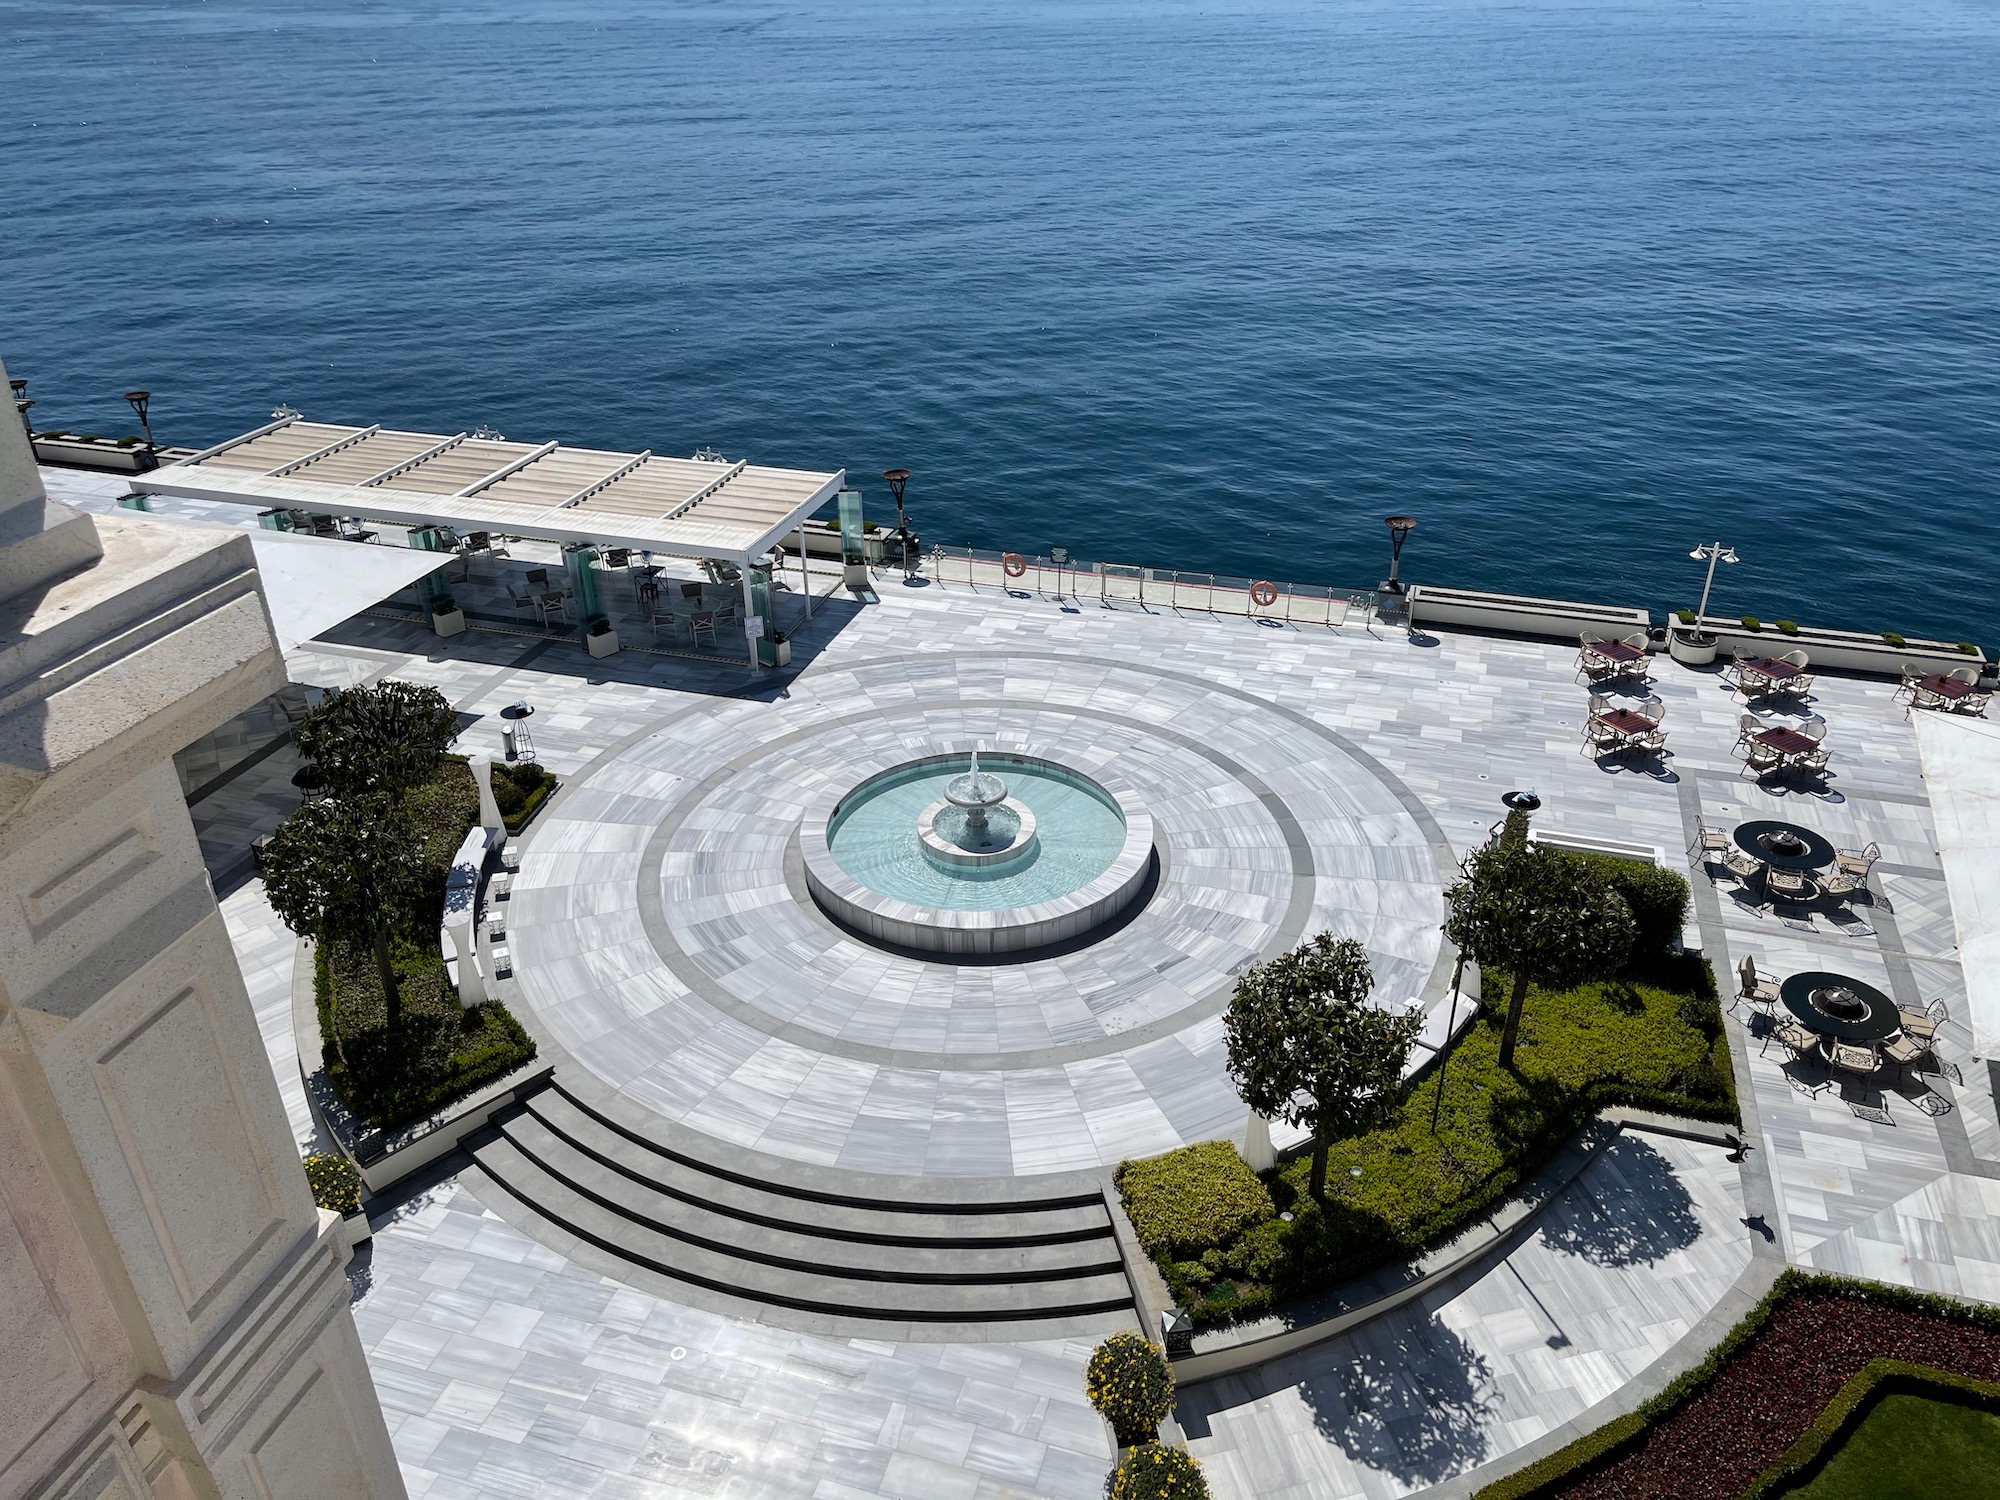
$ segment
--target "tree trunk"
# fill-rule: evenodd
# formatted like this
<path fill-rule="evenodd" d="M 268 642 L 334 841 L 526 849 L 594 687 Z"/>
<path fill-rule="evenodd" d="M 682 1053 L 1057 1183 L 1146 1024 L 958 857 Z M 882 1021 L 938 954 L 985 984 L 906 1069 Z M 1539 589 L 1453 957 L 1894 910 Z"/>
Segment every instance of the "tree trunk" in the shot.
<path fill-rule="evenodd" d="M 1316 1201 L 1324 1201 L 1324 1194 L 1328 1162 L 1329 1142 L 1325 1136 L 1316 1133 L 1314 1137 L 1314 1151 L 1309 1186 L 1310 1195 Z"/>
<path fill-rule="evenodd" d="M 1500 1066 L 1504 1069 L 1512 1069 L 1517 1035 L 1528 987 L 1528 980 L 1524 973 L 1515 977 L 1504 1026 L 1499 1059 Z"/>
<path fill-rule="evenodd" d="M 384 992 L 387 1031 L 393 1036 L 402 1030 L 402 1008 L 400 994 L 391 958 L 387 931 L 379 927 L 375 934 L 374 946 L 379 978 Z"/>

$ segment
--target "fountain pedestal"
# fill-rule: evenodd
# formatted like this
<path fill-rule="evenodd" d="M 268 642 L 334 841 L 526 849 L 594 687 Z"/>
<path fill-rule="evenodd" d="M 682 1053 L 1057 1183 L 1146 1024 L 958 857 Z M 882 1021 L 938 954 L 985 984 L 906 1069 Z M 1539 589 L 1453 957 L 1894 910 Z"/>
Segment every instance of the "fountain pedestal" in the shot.
<path fill-rule="evenodd" d="M 982 829 L 972 829 L 969 817 L 964 832 L 956 839 L 949 835 L 952 816 L 961 806 L 943 798 L 925 808 L 917 820 L 917 833 L 927 858 L 942 864 L 969 869 L 993 868 L 1023 857 L 1036 846 L 1036 817 L 1026 805 L 1009 797 L 985 806 Z M 939 827 L 940 818 L 945 821 L 945 830 Z M 1011 836 L 1003 836 L 1011 825 Z M 995 813 L 1012 816 L 993 817 Z"/>

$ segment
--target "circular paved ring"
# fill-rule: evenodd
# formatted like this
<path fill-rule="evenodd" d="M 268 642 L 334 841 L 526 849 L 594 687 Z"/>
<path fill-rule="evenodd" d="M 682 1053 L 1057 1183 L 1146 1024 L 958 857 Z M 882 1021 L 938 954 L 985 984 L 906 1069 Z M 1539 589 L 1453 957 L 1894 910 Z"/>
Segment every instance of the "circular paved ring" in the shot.
<path fill-rule="evenodd" d="M 1230 1133 L 1242 1117 L 1221 1065 L 1220 1015 L 1240 968 L 1328 925 L 1369 940 L 1384 1000 L 1441 997 L 1448 975 L 1436 932 L 1452 851 L 1420 800 L 1357 746 L 1303 714 L 1190 673 L 1050 652 L 993 651 L 831 661 L 796 679 L 779 703 L 707 698 L 644 725 L 571 778 L 527 839 L 510 922 L 523 1015 L 546 1045 L 643 1110 L 725 1140 L 828 1166 L 952 1175 L 1064 1171 Z M 901 736 L 904 759 L 937 741 L 1001 743 L 1006 725 L 1083 771 L 1140 745 L 1143 774 L 1172 782 L 1142 789 L 1170 849 L 1158 894 L 1129 928 L 1055 960 L 982 968 L 920 962 L 869 949 L 828 922 L 805 895 L 793 840 L 796 816 L 845 766 Z M 1236 871 L 1215 829 L 1227 829 L 1263 867 Z"/>

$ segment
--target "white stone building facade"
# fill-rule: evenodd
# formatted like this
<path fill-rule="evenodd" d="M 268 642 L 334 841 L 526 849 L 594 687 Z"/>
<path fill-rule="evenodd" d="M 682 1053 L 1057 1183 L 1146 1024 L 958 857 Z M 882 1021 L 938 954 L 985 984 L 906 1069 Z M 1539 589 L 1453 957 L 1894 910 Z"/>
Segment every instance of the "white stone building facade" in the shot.
<path fill-rule="evenodd" d="M 46 498 L 23 429 L 0 421 L 0 1499 L 77 1500 L 400 1500 L 405 1491 L 353 1324 L 339 1225 L 313 1205 L 172 762 L 175 751 L 282 686 L 285 676 L 247 537 L 122 515 L 95 518 Z"/>

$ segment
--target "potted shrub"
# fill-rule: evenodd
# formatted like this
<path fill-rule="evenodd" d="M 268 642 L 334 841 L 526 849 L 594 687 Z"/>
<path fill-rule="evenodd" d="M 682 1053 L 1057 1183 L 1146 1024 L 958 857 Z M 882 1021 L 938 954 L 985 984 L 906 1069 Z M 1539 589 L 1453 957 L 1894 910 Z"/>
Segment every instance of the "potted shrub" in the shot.
<path fill-rule="evenodd" d="M 1681 610 L 1676 613 L 1676 625 L 1669 632 L 1668 647 L 1671 658 L 1685 665 L 1700 666 L 1711 664 L 1717 655 L 1718 639 L 1714 634 L 1699 629 L 1695 611 Z"/>
<path fill-rule="evenodd" d="M 1085 1371 L 1086 1394 L 1112 1428 L 1120 1450 L 1155 1441 L 1159 1424 L 1173 1409 L 1175 1376 L 1163 1352 L 1139 1333 L 1125 1331 L 1112 1334 L 1092 1354 Z"/>
<path fill-rule="evenodd" d="M 433 601 L 431 607 L 431 618 L 434 631 L 439 637 L 451 637 L 464 632 L 467 628 L 464 614 L 449 595 L 443 595 Z"/>
<path fill-rule="evenodd" d="M 595 658 L 607 657 L 616 653 L 620 649 L 618 636 L 606 618 L 600 617 L 593 621 L 586 635 L 586 644 L 590 655 Z"/>
<path fill-rule="evenodd" d="M 1209 1500 L 1210 1491 L 1199 1462 L 1183 1449 L 1148 1444 L 1135 1449 L 1116 1470 L 1110 1489 L 1111 1500 Z"/>
<path fill-rule="evenodd" d="M 372 1230 L 361 1204 L 362 1179 L 354 1162 L 346 1155 L 335 1152 L 316 1152 L 305 1155 L 302 1164 L 317 1207 L 340 1214 L 344 1220 L 343 1237 L 350 1248 L 372 1237 Z"/>

